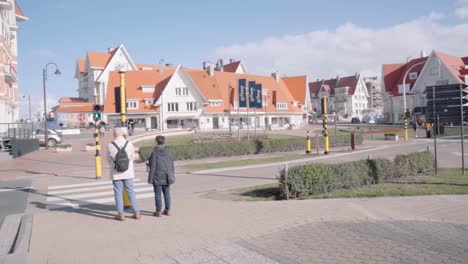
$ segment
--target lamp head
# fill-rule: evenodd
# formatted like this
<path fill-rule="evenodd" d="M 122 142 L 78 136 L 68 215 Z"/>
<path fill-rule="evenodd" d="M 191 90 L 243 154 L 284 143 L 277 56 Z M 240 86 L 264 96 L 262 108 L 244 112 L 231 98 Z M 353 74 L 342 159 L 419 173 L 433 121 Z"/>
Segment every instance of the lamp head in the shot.
<path fill-rule="evenodd" d="M 53 73 L 56 75 L 60 75 L 61 73 L 62 72 L 58 69 L 55 69 L 57 70 Z"/>

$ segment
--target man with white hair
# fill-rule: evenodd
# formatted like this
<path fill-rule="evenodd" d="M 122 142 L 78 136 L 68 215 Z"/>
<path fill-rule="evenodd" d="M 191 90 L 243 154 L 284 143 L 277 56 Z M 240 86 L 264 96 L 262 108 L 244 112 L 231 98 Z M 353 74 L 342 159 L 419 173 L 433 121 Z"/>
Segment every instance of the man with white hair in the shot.
<path fill-rule="evenodd" d="M 113 142 L 109 143 L 107 147 L 108 161 L 110 165 L 110 175 L 113 182 L 116 205 L 118 215 L 114 219 L 121 221 L 125 220 L 122 190 L 124 186 L 128 195 L 134 215 L 134 219 L 140 219 L 141 215 L 137 205 L 134 190 L 133 177 L 134 179 L 134 167 L 133 163 L 134 159 L 134 147 L 132 143 L 126 140 L 126 136 L 128 136 L 128 132 L 126 127 L 116 127 L 114 130 L 114 135 L 115 139 Z"/>

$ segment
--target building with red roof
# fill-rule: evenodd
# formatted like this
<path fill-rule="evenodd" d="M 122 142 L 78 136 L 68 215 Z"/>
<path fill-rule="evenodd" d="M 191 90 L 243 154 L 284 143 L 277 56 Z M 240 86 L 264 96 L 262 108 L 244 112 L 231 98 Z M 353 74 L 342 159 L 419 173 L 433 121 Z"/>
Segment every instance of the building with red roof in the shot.
<path fill-rule="evenodd" d="M 384 113 L 385 117 L 391 122 L 396 123 L 403 123 L 403 117 L 404 100 L 403 96 L 403 80 L 406 73 L 406 78 L 404 84 L 406 95 L 406 108 L 413 112 L 415 108 L 426 107 L 426 87 L 435 85 L 450 84 L 466 84 L 468 72 L 468 57 L 462 57 L 448 54 L 438 51 L 432 51 L 428 57 L 422 52 L 419 58 L 409 60 L 405 63 L 387 64 L 382 64 L 382 85 L 384 92 L 384 102 L 385 100 Z"/>
<path fill-rule="evenodd" d="M 322 114 L 321 107 L 321 99 L 326 95 L 328 99 L 328 113 L 336 113 L 339 119 L 350 119 L 354 117 L 362 118 L 365 114 L 369 112 L 369 100 L 370 96 L 365 83 L 362 77 L 356 73 L 355 75 L 332 78 L 325 80 L 319 80 L 309 83 L 309 92 L 311 100 L 311 104 L 314 112 L 318 114 Z"/>

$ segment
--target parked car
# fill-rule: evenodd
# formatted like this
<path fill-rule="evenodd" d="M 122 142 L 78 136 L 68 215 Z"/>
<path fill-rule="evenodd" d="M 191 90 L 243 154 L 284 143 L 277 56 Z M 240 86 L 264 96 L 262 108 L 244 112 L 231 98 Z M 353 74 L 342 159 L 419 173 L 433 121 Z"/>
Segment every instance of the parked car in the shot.
<path fill-rule="evenodd" d="M 50 147 L 55 147 L 58 143 L 62 143 L 63 141 L 61 133 L 57 132 L 56 130 L 48 129 L 48 139 L 47 146 Z M 39 141 L 40 144 L 45 145 L 45 134 L 43 129 L 40 129 L 36 130 L 36 137 Z"/>
<path fill-rule="evenodd" d="M 351 123 L 361 123 L 360 119 L 358 117 L 354 117 L 351 119 Z"/>

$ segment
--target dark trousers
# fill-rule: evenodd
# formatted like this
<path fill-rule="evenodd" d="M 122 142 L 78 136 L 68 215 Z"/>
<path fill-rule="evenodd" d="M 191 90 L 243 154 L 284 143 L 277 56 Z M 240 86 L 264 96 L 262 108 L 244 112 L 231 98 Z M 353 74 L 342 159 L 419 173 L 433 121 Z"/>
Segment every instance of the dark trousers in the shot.
<path fill-rule="evenodd" d="M 159 185 L 153 184 L 154 191 L 155 193 L 155 197 L 156 211 L 159 212 L 162 210 L 162 199 L 161 195 L 163 194 L 164 196 L 165 206 L 165 210 L 170 210 L 171 205 L 170 190 L 170 185 Z"/>

